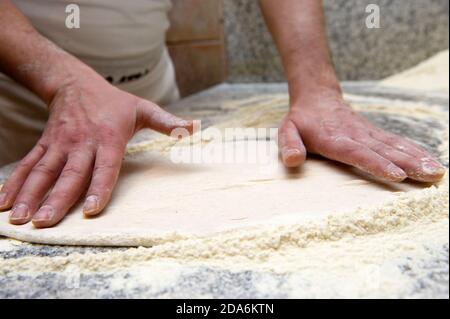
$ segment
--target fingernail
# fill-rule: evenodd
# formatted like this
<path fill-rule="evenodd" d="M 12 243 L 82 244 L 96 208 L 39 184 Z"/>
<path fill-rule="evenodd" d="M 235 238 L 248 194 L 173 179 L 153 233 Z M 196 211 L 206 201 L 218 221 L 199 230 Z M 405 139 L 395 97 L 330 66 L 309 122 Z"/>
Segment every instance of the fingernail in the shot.
<path fill-rule="evenodd" d="M 33 221 L 47 221 L 52 220 L 55 214 L 54 211 L 53 207 L 49 205 L 44 205 L 46 206 L 42 206 L 34 216 L 33 219 Z"/>
<path fill-rule="evenodd" d="M 426 162 L 422 163 L 422 168 L 423 172 L 430 175 L 439 174 L 444 174 L 445 172 L 445 170 L 443 166 L 438 163 L 434 161 L 424 161 Z"/>
<path fill-rule="evenodd" d="M 22 203 L 14 206 L 10 214 L 10 220 L 19 220 L 28 219 L 29 217 L 29 210 L 27 205 Z"/>
<path fill-rule="evenodd" d="M 295 166 L 300 164 L 302 155 L 301 151 L 297 149 L 289 149 L 287 150 L 282 152 L 282 157 L 285 164 L 286 165 L 291 166 Z"/>
<path fill-rule="evenodd" d="M 0 209 L 1 209 L 7 206 L 7 204 L 8 204 L 6 199 L 7 195 L 6 193 L 0 193 Z"/>
<path fill-rule="evenodd" d="M 297 156 L 301 154 L 300 150 L 296 149 L 290 149 L 286 150 L 282 152 L 284 159 L 290 158 L 294 156 Z"/>
<path fill-rule="evenodd" d="M 83 207 L 83 212 L 86 213 L 90 213 L 95 211 L 98 210 L 99 205 L 98 201 L 98 197 L 95 195 L 91 195 L 87 197 L 85 203 Z"/>
<path fill-rule="evenodd" d="M 289 149 L 285 151 L 286 156 L 290 156 L 299 154 L 301 153 L 300 150 L 296 149 Z"/>

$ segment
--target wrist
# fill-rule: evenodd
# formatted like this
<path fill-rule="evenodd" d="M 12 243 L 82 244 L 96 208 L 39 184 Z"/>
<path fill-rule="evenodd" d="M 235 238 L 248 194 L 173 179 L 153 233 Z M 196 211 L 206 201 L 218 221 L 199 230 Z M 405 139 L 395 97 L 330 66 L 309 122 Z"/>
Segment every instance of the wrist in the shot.
<path fill-rule="evenodd" d="M 300 87 L 297 85 L 293 86 L 289 85 L 290 104 L 291 108 L 296 108 L 317 107 L 331 105 L 340 105 L 344 100 L 343 94 L 341 89 L 339 85 L 326 85 L 318 83 L 314 83 L 307 86 Z"/>
<path fill-rule="evenodd" d="M 288 82 L 291 105 L 296 105 L 304 101 L 308 101 L 320 99 L 333 100 L 343 99 L 343 93 L 339 82 L 333 70 L 325 72 L 307 72 L 299 76 L 294 76 L 289 79 Z"/>
<path fill-rule="evenodd" d="M 311 82 L 302 86 L 298 84 L 293 85 L 289 84 L 290 102 L 290 109 L 306 109 L 310 108 L 317 109 L 333 109 L 345 107 L 349 105 L 345 102 L 341 88 L 338 82 L 332 84 L 320 82 L 315 82 L 311 81 Z"/>
<path fill-rule="evenodd" d="M 41 98 L 48 106 L 57 92 L 76 83 L 98 81 L 106 81 L 97 73 L 91 68 L 73 56 L 38 34 L 30 37 L 30 41 L 33 45 L 33 59 L 26 55 L 19 59 L 16 69 L 11 71 L 11 75 Z"/>
<path fill-rule="evenodd" d="M 40 97 L 49 105 L 56 94 L 62 90 L 75 86 L 79 86 L 80 83 L 87 83 L 106 82 L 103 78 L 88 66 L 82 63 L 82 62 L 66 53 L 67 56 L 62 57 L 59 59 L 48 68 L 40 78 L 40 82 L 35 86 L 35 90 Z"/>

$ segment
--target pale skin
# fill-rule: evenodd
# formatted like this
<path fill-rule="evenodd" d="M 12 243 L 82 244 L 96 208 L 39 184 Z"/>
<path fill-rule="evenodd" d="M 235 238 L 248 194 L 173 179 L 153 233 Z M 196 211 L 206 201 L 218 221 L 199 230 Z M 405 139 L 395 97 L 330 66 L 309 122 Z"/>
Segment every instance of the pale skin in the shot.
<path fill-rule="evenodd" d="M 413 142 L 375 127 L 364 118 L 354 112 L 344 100 L 337 78 L 332 65 L 325 32 L 325 25 L 321 1 L 313 0 L 286 0 L 280 1 L 260 0 L 261 7 L 269 28 L 280 52 L 289 86 L 290 102 L 290 110 L 282 122 L 279 131 L 279 147 L 284 164 L 289 167 L 297 167 L 305 161 L 307 152 L 319 154 L 330 159 L 351 165 L 382 179 L 399 183 L 407 178 L 422 182 L 435 182 L 441 179 L 445 173 L 444 168 L 428 153 Z"/>
<path fill-rule="evenodd" d="M 150 128 L 169 135 L 176 127 L 192 131 L 192 122 L 168 113 L 155 104 L 115 88 L 93 70 L 40 35 L 9 0 L 0 0 L 0 70 L 28 88 L 48 104 L 49 119 L 41 139 L 18 165 L 0 192 L 0 210 L 11 210 L 9 222 L 19 225 L 32 221 L 36 228 L 55 226 L 79 199 L 84 195 L 84 214 L 88 216 L 98 215 L 106 206 L 117 181 L 127 141 L 141 128 Z M 307 152 L 314 153 L 354 166 L 384 180 L 400 182 L 408 178 L 425 182 L 439 181 L 445 173 L 443 167 L 426 152 L 412 142 L 372 126 L 367 120 L 352 111 L 343 99 L 339 84 L 332 66 L 326 39 L 321 4 L 316 0 L 260 0 L 265 18 L 280 51 L 289 85 L 291 106 L 279 129 L 279 145 L 282 161 L 288 167 L 298 167 L 305 161 Z"/>

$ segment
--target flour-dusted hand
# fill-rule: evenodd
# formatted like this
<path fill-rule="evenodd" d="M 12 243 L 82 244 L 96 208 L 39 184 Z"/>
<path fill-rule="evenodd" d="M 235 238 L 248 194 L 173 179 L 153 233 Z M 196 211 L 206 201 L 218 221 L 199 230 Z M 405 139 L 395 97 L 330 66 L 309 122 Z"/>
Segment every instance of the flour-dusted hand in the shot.
<path fill-rule="evenodd" d="M 193 123 L 178 118 L 166 112 L 156 105 L 120 90 L 111 85 L 91 68 L 38 33 L 23 14 L 8 0 L 1 0 L 0 5 L 0 71 L 5 73 L 32 91 L 49 106 L 49 118 L 42 136 L 35 146 L 18 165 L 0 192 L 0 210 L 11 210 L 10 221 L 14 224 L 24 224 L 32 220 L 36 227 L 49 227 L 58 223 L 87 190 L 84 208 L 85 215 L 95 215 L 102 211 L 109 200 L 118 176 L 127 141 L 140 129 L 145 127 L 168 134 L 175 128 L 183 128 L 191 132 Z"/>
<path fill-rule="evenodd" d="M 192 123 L 178 118 L 168 113 L 155 104 L 124 92 L 112 86 L 98 75 L 94 74 L 67 83 L 59 89 L 51 100 L 49 107 L 50 115 L 42 137 L 36 145 L 18 165 L 0 192 L 5 196 L 0 204 L 2 209 L 12 208 L 9 221 L 14 224 L 24 224 L 31 220 L 36 227 L 49 227 L 58 223 L 88 189 L 83 211 L 87 215 L 95 215 L 102 211 L 108 202 L 117 179 L 128 140 L 141 128 L 150 128 L 166 134 L 179 127 L 192 131 Z"/>
<path fill-rule="evenodd" d="M 409 177 L 414 180 L 424 182 L 435 182 L 441 179 L 445 173 L 444 168 L 423 149 L 411 141 L 388 132 L 374 126 L 366 119 L 352 110 L 350 106 L 346 103 L 338 92 L 330 94 L 315 94 L 307 95 L 292 106 L 290 111 L 283 121 L 279 134 L 280 150 L 284 164 L 289 167 L 299 166 L 304 160 L 306 156 L 306 151 L 324 156 L 330 159 L 351 165 L 382 179 L 389 181 L 400 182 Z"/>
<path fill-rule="evenodd" d="M 262 11 L 279 50 L 288 82 L 291 105 L 290 111 L 283 121 L 279 133 L 279 145 L 284 164 L 289 167 L 299 166 L 306 159 L 306 151 L 319 154 L 331 159 L 357 167 L 375 176 L 391 181 L 402 181 L 408 177 L 417 181 L 432 182 L 441 179 L 445 172 L 442 166 L 425 151 L 410 141 L 375 127 L 364 118 L 354 112 L 343 100 L 341 89 L 331 58 L 325 30 L 325 19 L 321 1 L 311 0 L 286 0 L 282 1 L 260 0 Z"/>

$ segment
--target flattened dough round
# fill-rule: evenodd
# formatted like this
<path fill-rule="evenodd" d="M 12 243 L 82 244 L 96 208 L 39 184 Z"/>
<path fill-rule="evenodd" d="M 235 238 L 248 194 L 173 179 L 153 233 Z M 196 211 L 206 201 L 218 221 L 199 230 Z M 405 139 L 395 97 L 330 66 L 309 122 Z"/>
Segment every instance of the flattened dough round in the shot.
<path fill-rule="evenodd" d="M 6 236 L 26 241 L 49 244 L 117 246 L 151 246 L 182 238 L 202 236 L 247 227 L 257 227 L 285 221 L 300 223 L 325 218 L 332 214 L 346 213 L 361 207 L 379 205 L 396 197 L 398 192 L 407 192 L 425 187 L 417 184 L 387 184 L 374 180 L 347 166 L 316 157 L 309 158 L 301 170 L 294 172 L 286 170 L 279 161 L 277 148 L 270 144 L 274 141 L 258 141 L 258 149 L 270 150 L 267 157 L 269 161 L 263 164 L 248 163 L 232 164 L 176 164 L 171 161 L 169 155 L 149 150 L 130 156 L 125 159 L 120 179 L 109 206 L 98 218 L 84 218 L 79 204 L 56 228 L 36 229 L 29 223 L 20 227 L 8 224 L 8 213 L 0 213 L 0 234 Z M 236 155 L 246 149 L 246 142 L 229 143 L 208 145 L 210 149 L 229 153 L 232 148 Z"/>

